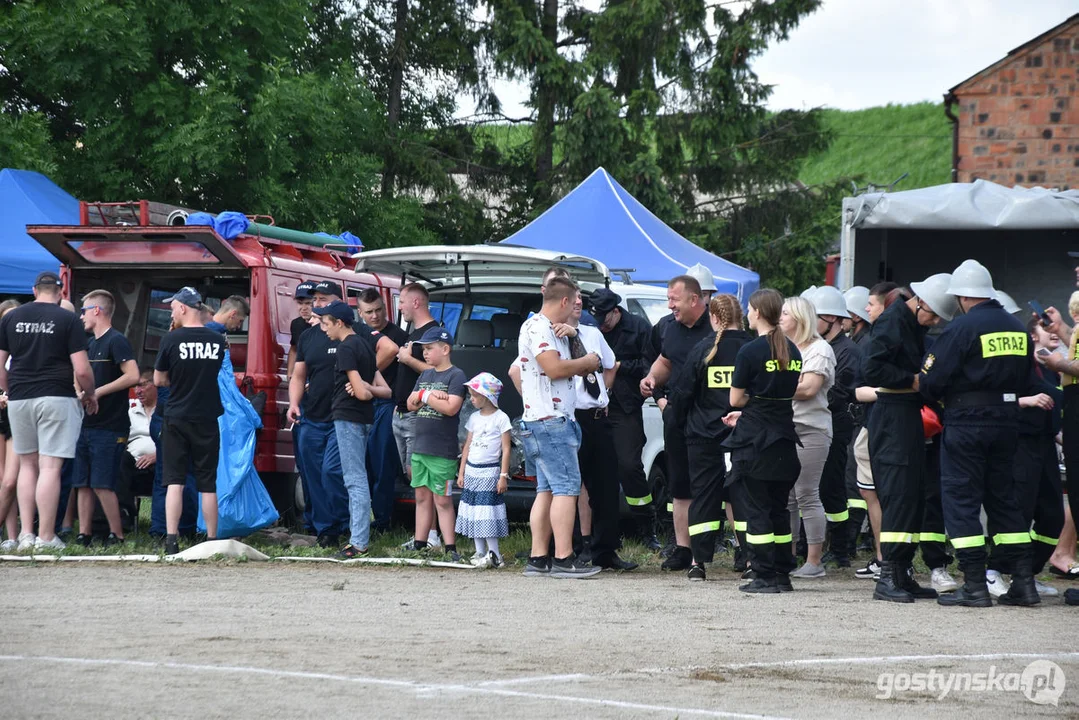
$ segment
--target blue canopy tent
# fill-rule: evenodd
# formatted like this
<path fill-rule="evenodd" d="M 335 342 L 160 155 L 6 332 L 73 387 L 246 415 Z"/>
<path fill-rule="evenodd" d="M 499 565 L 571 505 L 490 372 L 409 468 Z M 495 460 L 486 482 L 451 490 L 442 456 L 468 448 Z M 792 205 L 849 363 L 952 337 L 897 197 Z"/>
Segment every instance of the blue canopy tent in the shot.
<path fill-rule="evenodd" d="M 79 205 L 77 200 L 43 175 L 27 170 L 4 169 L 0 171 L 0 265 L 0 294 L 30 294 L 37 274 L 44 270 L 56 271 L 60 267 L 57 259 L 26 233 L 26 224 L 50 224 L 79 225 Z"/>
<path fill-rule="evenodd" d="M 744 303 L 759 286 L 759 275 L 710 253 L 684 238 L 659 219 L 633 197 L 601 167 L 595 171 L 577 187 L 528 225 L 501 243 L 584 255 L 601 261 L 614 271 L 623 269 L 635 283 L 664 284 L 671 278 L 684 273 L 695 264 L 701 263 L 712 271 L 718 291 L 734 294 Z"/>

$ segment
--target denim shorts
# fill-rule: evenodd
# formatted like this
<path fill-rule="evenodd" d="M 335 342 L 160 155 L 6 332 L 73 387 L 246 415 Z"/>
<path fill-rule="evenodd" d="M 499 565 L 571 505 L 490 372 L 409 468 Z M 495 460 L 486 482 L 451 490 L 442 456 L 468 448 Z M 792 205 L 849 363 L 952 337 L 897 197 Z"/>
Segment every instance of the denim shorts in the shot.
<path fill-rule="evenodd" d="M 534 421 L 520 421 L 520 435 L 526 458 L 531 462 L 536 474 L 537 492 L 550 492 L 555 496 L 579 496 L 581 486 L 581 477 L 577 453 L 581 444 L 581 428 L 575 420 L 563 416 Z"/>
<path fill-rule="evenodd" d="M 90 428 L 83 428 L 77 443 L 72 487 L 79 488 L 89 488 L 115 491 L 120 473 L 122 457 L 126 450 L 127 436 L 113 430 Z"/>

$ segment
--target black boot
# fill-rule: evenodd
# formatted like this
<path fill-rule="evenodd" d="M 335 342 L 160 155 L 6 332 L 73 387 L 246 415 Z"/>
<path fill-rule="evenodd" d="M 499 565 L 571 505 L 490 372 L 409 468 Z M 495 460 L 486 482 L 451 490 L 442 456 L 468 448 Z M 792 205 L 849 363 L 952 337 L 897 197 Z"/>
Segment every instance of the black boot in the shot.
<path fill-rule="evenodd" d="M 738 573 L 745 572 L 748 566 L 748 556 L 746 551 L 744 545 L 740 545 L 735 548 L 734 559 L 734 565 L 733 570 Z"/>
<path fill-rule="evenodd" d="M 885 559 L 881 564 L 880 577 L 874 589 L 873 599 L 901 603 L 913 603 L 915 598 L 912 594 L 903 588 L 905 581 L 905 568 Z"/>
<path fill-rule="evenodd" d="M 1033 606 L 1040 603 L 1040 597 L 1037 592 L 1031 567 L 1031 556 L 1029 550 L 1025 556 L 1015 561 L 1011 578 L 1011 584 L 1008 591 L 997 599 L 1000 605 L 1020 606 Z"/>
<path fill-rule="evenodd" d="M 979 568 L 964 569 L 964 584 L 954 592 L 941 594 L 938 598 L 938 604 L 945 606 L 954 606 L 988 608 L 992 606 L 992 599 L 987 586 L 985 567 L 983 565 Z"/>
<path fill-rule="evenodd" d="M 639 519 L 637 524 L 636 531 L 642 544 L 652 552 L 658 552 L 663 548 L 656 535 L 655 528 L 655 521 L 654 517 L 647 515 L 642 515 Z"/>
<path fill-rule="evenodd" d="M 938 594 L 936 590 L 920 586 L 914 578 L 913 570 L 912 566 L 907 565 L 903 567 L 901 576 L 904 580 L 901 587 L 912 595 L 916 599 L 934 599 L 938 598 Z"/>
<path fill-rule="evenodd" d="M 777 573 L 776 578 L 776 584 L 780 592 L 791 592 L 794 590 L 789 574 L 783 573 Z"/>

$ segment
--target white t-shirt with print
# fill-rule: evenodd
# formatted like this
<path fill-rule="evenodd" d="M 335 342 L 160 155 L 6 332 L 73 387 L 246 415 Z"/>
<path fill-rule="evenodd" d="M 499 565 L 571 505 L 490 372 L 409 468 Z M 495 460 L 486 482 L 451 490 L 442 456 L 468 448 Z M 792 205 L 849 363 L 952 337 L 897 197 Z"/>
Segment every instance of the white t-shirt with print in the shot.
<path fill-rule="evenodd" d="M 550 319 L 539 313 L 524 321 L 519 334 L 519 364 L 521 368 L 522 398 L 524 406 L 522 420 L 529 421 L 556 416 L 573 418 L 576 405 L 576 393 L 572 378 L 553 380 L 544 373 L 536 358 L 544 352 L 556 351 L 562 360 L 571 360 L 568 339 L 556 337 Z"/>
<path fill-rule="evenodd" d="M 502 434 L 511 430 L 511 422 L 507 414 L 499 409 L 489 415 L 483 415 L 480 411 L 473 412 L 466 422 L 466 430 L 472 434 L 471 444 L 469 447 L 468 462 L 474 465 L 482 465 L 494 463 L 501 461 L 502 441 Z"/>

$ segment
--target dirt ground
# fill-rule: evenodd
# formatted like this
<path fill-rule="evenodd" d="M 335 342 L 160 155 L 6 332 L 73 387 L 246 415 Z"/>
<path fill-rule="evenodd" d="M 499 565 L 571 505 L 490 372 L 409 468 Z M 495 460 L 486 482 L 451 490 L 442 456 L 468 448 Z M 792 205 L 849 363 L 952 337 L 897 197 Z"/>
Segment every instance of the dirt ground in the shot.
<path fill-rule="evenodd" d="M 1079 717 L 1079 611 L 1052 597 L 1037 608 L 944 609 L 931 602 L 902 606 L 871 601 L 871 583 L 837 572 L 822 580 L 796 582 L 796 593 L 750 597 L 737 591 L 738 578 L 727 570 L 715 570 L 704 585 L 654 571 L 575 581 L 523 578 L 517 570 L 457 570 L 297 565 L 275 563 L 158 565 L 0 565 L 0 600 L 5 608 L 0 635 L 0 706 L 10 718 L 183 717 L 213 718 L 370 717 L 626 718 L 722 717 Z M 1007 674 L 1021 672 L 1040 657 L 1037 673 L 1051 689 L 1066 683 L 1057 705 L 1032 703 L 1014 675 L 992 691 L 910 691 L 906 673 L 936 673 L 939 683 L 956 673 Z"/>

